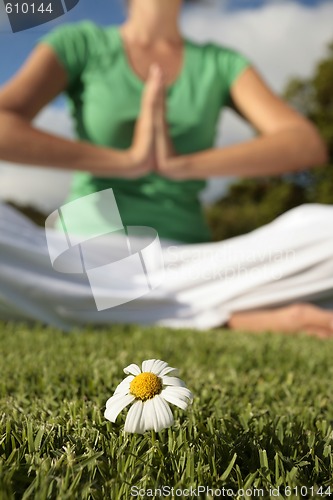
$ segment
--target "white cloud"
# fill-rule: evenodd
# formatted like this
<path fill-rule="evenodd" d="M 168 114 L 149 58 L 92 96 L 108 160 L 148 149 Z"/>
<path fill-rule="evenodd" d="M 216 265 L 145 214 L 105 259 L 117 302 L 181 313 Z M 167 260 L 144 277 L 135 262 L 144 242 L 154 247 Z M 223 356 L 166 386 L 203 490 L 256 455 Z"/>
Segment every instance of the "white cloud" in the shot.
<path fill-rule="evenodd" d="M 308 8 L 292 2 L 278 0 L 260 9 L 229 12 L 220 9 L 217 5 L 205 8 L 199 7 L 188 9 L 182 20 L 185 35 L 199 41 L 212 40 L 239 50 L 248 56 L 274 90 L 280 93 L 290 76 L 310 77 L 316 63 L 324 54 L 327 43 L 333 39 L 332 23 L 333 15 L 333 2 L 326 2 L 315 8 Z M 6 166 L 0 163 L 0 197 L 11 197 L 25 203 L 34 203 L 48 211 L 59 205 L 66 195 L 69 183 L 68 173 L 22 167 Z M 223 146 L 248 139 L 251 135 L 251 129 L 230 113 L 226 113 L 221 125 L 218 144 Z M 41 115 L 38 121 L 39 125 L 62 135 L 72 135 L 70 121 L 66 112 L 49 107 Z M 210 200 L 222 192 L 227 181 L 219 179 L 212 182 L 207 196 Z"/>
<path fill-rule="evenodd" d="M 183 27 L 185 34 L 198 41 L 214 40 L 222 44 L 236 48 L 249 57 L 275 90 L 280 91 L 291 75 L 310 76 L 316 62 L 323 54 L 325 46 L 333 37 L 332 23 L 333 15 L 333 3 L 329 1 L 321 4 L 314 8 L 307 8 L 291 1 L 267 3 L 262 9 L 255 9 L 239 10 L 231 12 L 221 10 L 216 6 L 209 9 L 198 8 L 190 10 L 183 20 Z"/>

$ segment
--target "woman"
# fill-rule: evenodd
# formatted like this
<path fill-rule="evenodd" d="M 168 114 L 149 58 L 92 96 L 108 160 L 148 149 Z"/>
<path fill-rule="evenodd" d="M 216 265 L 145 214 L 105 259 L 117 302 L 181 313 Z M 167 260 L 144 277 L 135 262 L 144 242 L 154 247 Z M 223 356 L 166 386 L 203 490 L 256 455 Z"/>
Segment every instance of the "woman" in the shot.
<path fill-rule="evenodd" d="M 128 20 L 120 27 L 102 28 L 88 22 L 59 28 L 42 40 L 19 73 L 2 88 L 0 95 L 0 157 L 7 161 L 77 170 L 69 201 L 112 186 L 124 225 L 145 225 L 155 228 L 162 239 L 194 245 L 209 241 L 209 232 L 198 201 L 198 195 L 207 177 L 221 175 L 251 176 L 270 175 L 300 170 L 326 161 L 326 148 L 313 125 L 285 104 L 269 89 L 246 59 L 234 51 L 212 44 L 198 45 L 183 39 L 177 22 L 183 0 L 130 0 Z M 281 298 L 273 304 L 286 303 L 282 308 L 267 309 L 268 302 L 262 301 L 263 311 L 254 301 L 251 306 L 229 304 L 228 317 L 216 315 L 215 323 L 227 321 L 230 328 L 243 328 L 250 331 L 275 330 L 289 332 L 304 330 L 321 337 L 333 336 L 333 313 L 310 304 L 296 303 L 299 298 L 329 297 L 333 284 L 325 282 L 325 286 L 314 286 L 308 294 L 297 293 L 285 300 Z M 43 107 L 64 90 L 68 93 L 80 141 L 69 141 L 34 129 L 29 123 Z M 213 149 L 217 120 L 222 107 L 232 106 L 257 129 L 260 135 L 249 142 L 221 149 Z M 89 213 L 81 213 L 73 225 L 77 233 L 89 232 Z M 318 211 L 314 218 L 325 222 L 328 229 L 331 214 Z M 332 230 L 324 229 L 328 242 L 332 242 Z M 2 309 L 11 300 L 5 296 Z M 161 319 L 156 311 L 154 321 Z M 66 314 L 57 311 L 58 318 Z"/>

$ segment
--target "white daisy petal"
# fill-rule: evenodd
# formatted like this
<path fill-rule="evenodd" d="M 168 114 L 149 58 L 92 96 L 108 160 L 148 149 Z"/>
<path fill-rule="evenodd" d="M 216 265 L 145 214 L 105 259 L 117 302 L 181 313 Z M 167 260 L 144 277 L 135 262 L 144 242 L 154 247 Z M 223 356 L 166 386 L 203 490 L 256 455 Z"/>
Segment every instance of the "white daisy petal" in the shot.
<path fill-rule="evenodd" d="M 119 395 L 114 395 L 107 400 L 106 403 L 106 408 L 107 408 L 115 402 L 117 402 L 119 399 L 123 397 L 123 395 L 121 394 L 117 394 Z"/>
<path fill-rule="evenodd" d="M 168 367 L 168 363 L 165 362 L 160 360 L 155 360 L 154 364 L 151 369 L 151 372 L 159 376 L 160 372 L 165 368 Z"/>
<path fill-rule="evenodd" d="M 190 404 L 190 401 L 187 395 L 182 395 L 184 394 L 173 391 L 169 391 L 167 389 L 169 388 L 166 388 L 166 392 L 162 395 L 164 396 L 164 394 L 167 394 L 168 396 L 176 398 L 182 401 L 186 404 Z"/>
<path fill-rule="evenodd" d="M 116 419 L 120 412 L 129 404 L 135 399 L 134 396 L 130 395 L 124 395 L 120 394 L 115 396 L 114 396 L 109 399 L 106 404 L 106 409 L 104 413 L 105 418 L 111 421 L 111 422 L 115 422 Z"/>
<path fill-rule="evenodd" d="M 141 371 L 138 365 L 134 364 L 132 364 L 124 368 L 125 375 L 126 374 L 130 374 L 135 376 L 140 374 L 141 372 Z"/>
<path fill-rule="evenodd" d="M 149 372 L 153 371 L 151 370 L 156 360 L 154 359 L 149 359 L 151 360 L 147 360 L 143 361 L 142 366 L 142 372 Z"/>
<path fill-rule="evenodd" d="M 178 370 L 172 367 L 168 366 L 163 369 L 162 370 L 159 374 L 160 377 L 162 377 L 168 374 L 170 375 L 172 372 L 172 375 L 176 376 L 178 374 Z"/>
<path fill-rule="evenodd" d="M 135 378 L 134 377 L 133 375 L 129 375 L 117 386 L 114 394 L 127 394 L 129 393 L 130 385 L 131 381 Z"/>
<path fill-rule="evenodd" d="M 164 376 L 160 378 L 162 378 L 163 385 L 171 386 L 186 387 L 185 383 L 180 379 L 178 377 Z"/>
<path fill-rule="evenodd" d="M 188 402 L 184 401 L 183 398 L 180 397 L 174 394 L 173 394 L 166 390 L 163 390 L 161 393 L 161 397 L 165 399 L 168 402 L 184 410 L 186 410 L 188 406 Z"/>
<path fill-rule="evenodd" d="M 193 396 L 191 392 L 188 388 L 184 387 L 167 386 L 163 389 L 166 391 L 170 394 L 180 398 L 187 402 L 188 399 L 191 403 L 193 399 Z"/>
<path fill-rule="evenodd" d="M 163 398 L 159 394 L 152 399 L 154 405 L 155 411 L 154 420 L 155 418 L 154 425 L 154 430 L 157 432 L 165 428 L 167 428 L 173 425 L 174 421 L 173 415 L 169 406 Z"/>
<path fill-rule="evenodd" d="M 144 403 L 140 400 L 137 400 L 131 407 L 127 415 L 124 428 L 125 432 L 136 433 L 140 434 L 144 433 L 144 428 L 142 416 Z"/>
<path fill-rule="evenodd" d="M 143 412 L 142 417 L 144 421 L 144 426 L 145 430 L 150 430 L 154 429 L 154 424 L 156 420 L 156 414 L 153 399 L 146 400 L 143 406 Z"/>

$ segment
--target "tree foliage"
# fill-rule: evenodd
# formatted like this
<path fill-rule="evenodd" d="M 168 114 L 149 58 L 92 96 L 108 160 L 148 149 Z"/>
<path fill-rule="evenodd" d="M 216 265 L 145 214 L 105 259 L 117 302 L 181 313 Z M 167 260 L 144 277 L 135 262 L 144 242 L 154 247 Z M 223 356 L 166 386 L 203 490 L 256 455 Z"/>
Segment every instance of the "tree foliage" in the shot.
<path fill-rule="evenodd" d="M 319 166 L 309 170 L 279 177 L 267 177 L 258 179 L 240 180 L 231 185 L 226 196 L 207 209 L 207 216 L 213 232 L 214 240 L 220 240 L 246 233 L 271 221 L 289 209 L 304 203 L 314 203 L 333 204 L 333 42 L 328 47 L 327 56 L 317 64 L 312 77 L 307 79 L 293 78 L 288 84 L 284 92 L 284 97 L 289 103 L 313 122 L 319 130 L 327 145 L 329 153 L 329 165 Z"/>

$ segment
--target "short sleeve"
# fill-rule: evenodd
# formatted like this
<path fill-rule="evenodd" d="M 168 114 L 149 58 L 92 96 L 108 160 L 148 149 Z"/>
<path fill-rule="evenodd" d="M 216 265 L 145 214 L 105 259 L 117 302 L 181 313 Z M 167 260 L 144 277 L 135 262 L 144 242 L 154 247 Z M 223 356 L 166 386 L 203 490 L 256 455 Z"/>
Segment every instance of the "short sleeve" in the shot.
<path fill-rule="evenodd" d="M 64 68 L 68 77 L 69 86 L 73 85 L 78 79 L 84 70 L 89 57 L 90 47 L 91 32 L 93 28 L 93 23 L 86 21 L 60 26 L 38 40 L 39 43 L 45 43 L 53 49 Z"/>
<path fill-rule="evenodd" d="M 231 94 L 230 94 L 232 86 L 245 69 L 249 67 L 251 64 L 247 57 L 240 53 L 232 49 L 224 47 L 218 47 L 218 53 L 217 57 L 218 63 L 218 69 L 223 83 L 224 91 L 224 100 L 226 105 L 232 105 Z"/>

